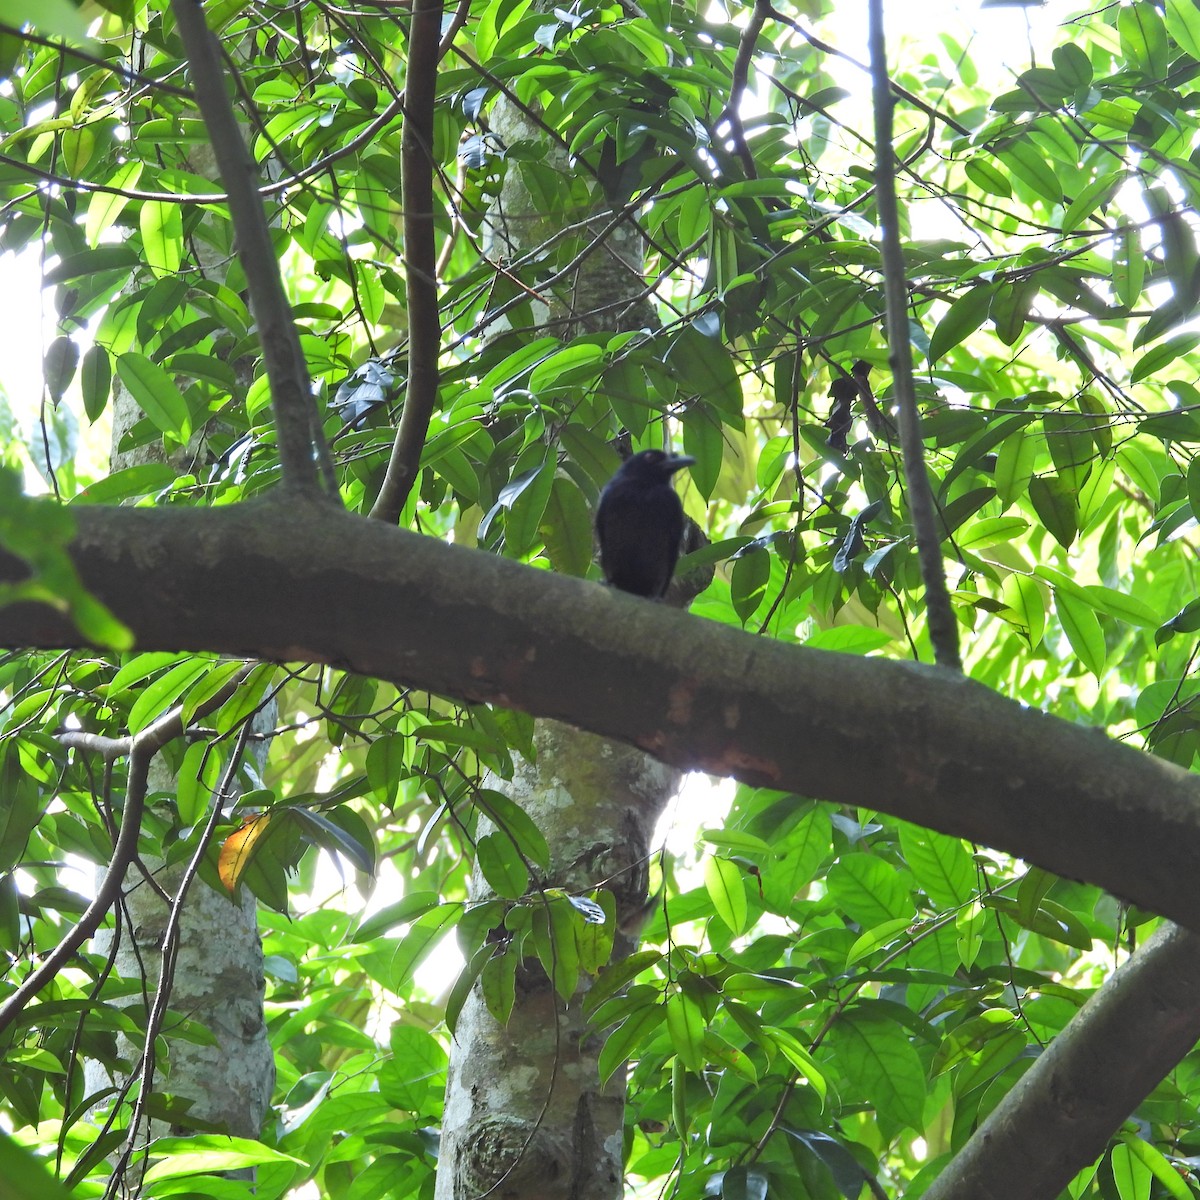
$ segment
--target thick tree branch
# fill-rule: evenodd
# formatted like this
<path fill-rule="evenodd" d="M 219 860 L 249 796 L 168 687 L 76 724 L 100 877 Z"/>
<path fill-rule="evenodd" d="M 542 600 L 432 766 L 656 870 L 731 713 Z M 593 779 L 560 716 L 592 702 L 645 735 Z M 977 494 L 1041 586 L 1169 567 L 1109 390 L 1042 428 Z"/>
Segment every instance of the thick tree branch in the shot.
<path fill-rule="evenodd" d="M 963 1149 L 925 1192 L 923 1200 L 1038 1200 L 1059 1195 L 1075 1175 L 1102 1154 L 1113 1132 L 1200 1039 L 1200 937 L 1169 924 L 1162 926 L 1128 964 L 1112 977 L 1089 1001 L 980 1126 Z"/>
<path fill-rule="evenodd" d="M 401 171 L 407 306 L 409 329 L 408 352 L 408 380 L 404 404 L 385 478 L 370 516 L 396 524 L 417 477 L 428 428 L 437 398 L 441 336 L 437 291 L 437 261 L 434 232 L 433 146 L 435 101 L 443 0 L 414 0 L 405 85 L 405 114 L 401 150 Z"/>
<path fill-rule="evenodd" d="M 951 672 L 920 664 L 823 652 L 776 643 L 597 586 L 346 514 L 325 505 L 280 500 L 209 511 L 79 508 L 72 556 L 83 582 L 133 631 L 139 650 L 206 650 L 286 661 L 316 661 L 456 697 L 517 708 L 637 745 L 664 761 L 844 804 L 864 805 L 1010 852 L 1069 878 L 1085 879 L 1200 932 L 1200 895 L 1192 884 L 1200 847 L 1200 780 L 1181 769 L 1086 729 L 1021 706 Z M 0 646 L 65 647 L 85 644 L 64 614 L 46 606 L 22 603 L 0 610 Z M 24 577 L 21 561 L 0 554 L 0 581 Z"/>
<path fill-rule="evenodd" d="M 250 304 L 257 326 L 269 382 L 284 485 L 294 491 L 338 496 L 331 458 L 312 393 L 310 378 L 282 281 L 277 258 L 256 184 L 257 170 L 244 141 L 225 88 L 225 73 L 216 42 L 208 29 L 198 0 L 172 0 L 172 10 L 189 60 L 197 104 L 204 119 L 228 197 L 228 206 L 236 233 L 239 258 L 246 277 Z"/>
<path fill-rule="evenodd" d="M 899 217 L 895 186 L 895 162 L 892 141 L 892 116 L 893 102 L 887 68 L 881 0 L 869 0 L 869 41 L 876 140 L 876 200 L 879 219 L 886 308 L 887 342 L 899 417 L 900 437 L 909 511 L 914 529 L 925 594 L 928 630 L 938 665 L 961 670 L 956 619 L 951 607 L 945 581 L 935 505 L 924 460 L 924 450 L 913 381 L 908 321 L 908 299 L 903 255 L 899 234 Z"/>

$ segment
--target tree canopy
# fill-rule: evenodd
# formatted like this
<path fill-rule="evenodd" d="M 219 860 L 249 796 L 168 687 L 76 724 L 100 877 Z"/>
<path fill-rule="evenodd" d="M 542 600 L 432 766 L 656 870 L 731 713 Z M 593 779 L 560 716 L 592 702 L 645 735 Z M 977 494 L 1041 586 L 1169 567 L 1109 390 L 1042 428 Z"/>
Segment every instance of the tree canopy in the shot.
<path fill-rule="evenodd" d="M 565 1005 L 580 991 L 604 1078 L 629 1069 L 623 1160 L 630 1195 L 937 1196 L 978 1124 L 1008 1105 L 1026 1121 L 1008 1172 L 1052 1158 L 1046 1098 L 1072 1094 L 1088 1132 L 1066 1145 L 1052 1192 L 1023 1191 L 991 1160 L 972 1194 L 1143 1200 L 1200 1195 L 1200 1083 L 1189 1007 L 1200 913 L 1190 875 L 1200 843 L 1197 545 L 1200 342 L 1200 11 L 1188 0 L 1052 7 L 1062 24 L 1000 83 L 988 48 L 887 6 L 887 51 L 825 0 L 745 7 L 632 0 L 438 2 L 12 0 L 0 26 L 0 252 L 36 258 L 47 322 L 41 396 L 0 396 L 0 996 L 0 1122 L 40 1163 L 0 1138 L 17 1187 L 115 1193 L 112 1158 L 147 1112 L 168 1122 L 146 1174 L 121 1178 L 142 1195 L 249 1195 L 250 1184 L 217 1173 L 255 1165 L 257 1197 L 432 1197 L 448 1055 L 469 994 L 503 1025 L 542 970 Z M 84 1061 L 131 1075 L 126 1039 L 223 1041 L 186 1012 L 143 1004 L 141 972 L 108 959 L 125 871 L 176 897 L 195 885 L 258 903 L 277 1089 L 260 1139 L 227 1137 L 151 1086 L 98 1089 Z M 731 807 L 678 856 L 655 844 L 641 949 L 618 955 L 611 878 L 571 892 L 546 878 L 553 847 L 504 786 L 534 754 L 534 718 L 552 717 L 736 781 Z M 677 573 L 688 613 L 602 588 L 591 522 L 600 489 L 630 451 L 650 446 L 695 458 L 676 479 L 692 529 Z M 1113 1053 L 1085 1088 L 1072 1052 L 1091 1037 Z M 464 958 L 442 981 L 421 968 L 453 930 Z M 468 901 L 472 871 L 491 898 Z"/>

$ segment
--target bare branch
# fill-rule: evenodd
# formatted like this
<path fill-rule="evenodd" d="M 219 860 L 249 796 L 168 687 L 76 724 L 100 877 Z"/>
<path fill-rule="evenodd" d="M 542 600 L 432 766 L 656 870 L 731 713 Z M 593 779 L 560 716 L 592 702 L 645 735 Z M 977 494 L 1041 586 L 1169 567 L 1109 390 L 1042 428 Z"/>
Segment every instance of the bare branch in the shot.
<path fill-rule="evenodd" d="M 403 409 L 384 481 L 370 515 L 393 524 L 397 523 L 416 479 L 429 425 L 437 397 L 441 334 L 437 290 L 437 264 L 434 233 L 433 144 L 434 110 L 443 0 L 414 0 L 405 86 L 405 115 L 401 151 L 401 170 L 407 305 L 409 329 L 407 387 Z"/>
<path fill-rule="evenodd" d="M 295 491 L 337 497 L 337 487 L 307 368 L 283 284 L 265 213 L 256 186 L 257 170 L 244 141 L 225 88 L 225 72 L 215 39 L 205 24 L 202 6 L 195 0 L 171 0 L 178 30 L 188 55 L 197 103 L 205 122 L 227 192 L 229 209 L 236 233 L 238 253 L 246 278 L 251 306 L 258 329 L 270 387 L 284 486 Z"/>
<path fill-rule="evenodd" d="M 946 587 L 934 502 L 926 466 L 914 385 L 908 323 L 908 298 L 895 187 L 895 164 L 892 140 L 892 94 L 887 68 L 881 0 L 869 0 L 869 37 L 876 139 L 876 200 L 879 217 L 886 306 L 887 340 L 899 415 L 900 437 L 909 509 L 915 533 L 925 593 L 928 630 L 938 665 L 961 670 L 957 625 Z"/>

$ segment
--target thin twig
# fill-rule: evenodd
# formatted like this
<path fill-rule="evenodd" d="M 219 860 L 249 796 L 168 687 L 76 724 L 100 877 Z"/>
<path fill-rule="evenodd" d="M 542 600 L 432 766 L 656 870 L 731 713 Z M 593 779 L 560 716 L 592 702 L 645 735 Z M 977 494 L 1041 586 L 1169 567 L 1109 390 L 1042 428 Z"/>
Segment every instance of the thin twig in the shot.
<path fill-rule="evenodd" d="M 908 300 L 895 185 L 895 159 L 892 142 L 892 92 L 887 70 L 882 0 L 869 0 L 869 42 L 876 138 L 876 201 L 881 229 L 881 250 L 885 288 L 887 341 L 899 416 L 900 438 L 910 516 L 913 523 L 925 592 L 928 629 L 937 664 L 961 671 L 957 626 L 946 585 L 933 496 L 926 467 L 914 385 L 908 322 Z"/>
<path fill-rule="evenodd" d="M 443 0 L 415 0 L 410 30 L 405 89 L 405 114 L 401 150 L 402 205 L 404 212 L 404 250 L 409 331 L 409 373 L 404 406 L 384 480 L 370 516 L 397 524 L 415 481 L 438 391 L 441 332 L 436 278 L 437 262 L 434 232 L 433 145 L 434 108 Z"/>
<path fill-rule="evenodd" d="M 197 104 L 204 119 L 228 197 L 227 201 L 269 380 L 284 487 L 300 492 L 336 500 L 337 488 L 308 371 L 287 297 L 262 203 L 257 191 L 257 170 L 238 125 L 225 85 L 225 74 L 215 38 L 208 29 L 201 6 L 194 0 L 171 0 L 178 31 L 187 53 Z"/>

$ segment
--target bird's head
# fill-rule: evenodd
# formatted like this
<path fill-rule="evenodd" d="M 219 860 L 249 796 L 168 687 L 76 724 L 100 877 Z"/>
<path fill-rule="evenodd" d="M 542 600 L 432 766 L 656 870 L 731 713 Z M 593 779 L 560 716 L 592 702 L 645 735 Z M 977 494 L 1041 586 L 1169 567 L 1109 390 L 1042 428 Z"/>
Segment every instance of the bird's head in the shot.
<path fill-rule="evenodd" d="M 647 481 L 666 481 L 675 473 L 695 463 L 694 457 L 684 455 L 674 456 L 658 449 L 647 449 L 639 452 L 630 457 L 621 467 L 619 474 L 627 478 L 634 478 Z"/>

